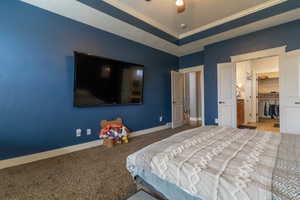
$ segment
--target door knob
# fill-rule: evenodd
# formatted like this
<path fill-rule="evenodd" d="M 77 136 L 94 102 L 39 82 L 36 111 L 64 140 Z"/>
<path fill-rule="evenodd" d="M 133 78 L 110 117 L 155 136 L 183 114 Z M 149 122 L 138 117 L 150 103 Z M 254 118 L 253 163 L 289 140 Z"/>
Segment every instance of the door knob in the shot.
<path fill-rule="evenodd" d="M 219 104 L 224 104 L 226 102 L 223 101 L 219 101 Z"/>
<path fill-rule="evenodd" d="M 299 105 L 300 103 L 300 102 L 295 102 L 296 105 Z"/>

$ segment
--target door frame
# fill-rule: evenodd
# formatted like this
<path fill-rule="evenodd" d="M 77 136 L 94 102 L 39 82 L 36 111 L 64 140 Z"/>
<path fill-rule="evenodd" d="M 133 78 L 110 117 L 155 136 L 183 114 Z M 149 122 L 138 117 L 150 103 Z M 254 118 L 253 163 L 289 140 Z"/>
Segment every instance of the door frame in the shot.
<path fill-rule="evenodd" d="M 286 45 L 280 47 L 267 49 L 253 52 L 237 55 L 231 56 L 231 63 L 235 63 L 234 64 L 245 61 L 262 58 L 267 57 L 275 56 L 279 56 L 286 53 L 286 48 L 287 46 Z M 237 115 L 237 111 L 234 107 L 232 111 L 234 112 L 235 116 Z M 235 80 L 233 80 L 232 84 L 235 84 Z M 235 71 L 237 70 L 235 69 L 234 69 Z M 236 69 L 236 64 L 235 67 Z M 280 67 L 279 70 L 280 72 Z M 219 112 L 218 115 L 219 117 Z"/>
<path fill-rule="evenodd" d="M 179 68 L 179 72 L 184 73 L 197 72 L 201 72 L 200 88 L 201 92 L 201 118 L 202 126 L 205 126 L 205 109 L 204 92 L 204 65 L 198 65 L 200 66 L 196 66 L 180 69 Z"/>

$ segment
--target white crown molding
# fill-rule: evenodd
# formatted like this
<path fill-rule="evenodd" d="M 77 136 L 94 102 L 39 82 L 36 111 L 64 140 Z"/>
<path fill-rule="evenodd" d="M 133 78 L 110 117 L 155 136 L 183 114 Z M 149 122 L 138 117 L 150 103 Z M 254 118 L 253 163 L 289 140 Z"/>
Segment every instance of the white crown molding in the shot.
<path fill-rule="evenodd" d="M 124 4 L 120 3 L 122 1 L 112 0 L 102 0 L 109 4 L 145 22 L 179 39 L 204 31 L 219 25 L 229 22 L 265 9 L 282 3 L 288 1 L 286 0 L 270 0 L 261 4 L 239 12 L 230 16 L 224 18 L 213 22 L 208 24 L 184 33 L 180 34 L 173 30 L 172 30 L 149 17 L 138 12 L 132 8 L 129 7 Z"/>
<path fill-rule="evenodd" d="M 274 16 L 263 20 L 257 21 L 253 23 L 249 24 L 218 34 L 209 37 L 193 42 L 187 44 L 182 46 L 180 50 L 181 56 L 187 55 L 193 53 L 198 52 L 206 46 L 214 43 L 219 42 L 237 37 L 243 35 L 244 35 L 261 30 L 262 30 L 282 24 L 283 24 L 296 20 L 300 19 L 300 8 L 299 8 L 284 13 L 279 15 Z"/>
<path fill-rule="evenodd" d="M 33 162 L 41 160 L 59 156 L 82 150 L 100 146 L 104 143 L 100 140 L 96 140 L 96 141 L 89 142 L 81 144 L 69 146 L 67 147 L 56 149 L 44 152 L 28 155 L 14 158 L 0 161 L 0 170 L 6 168 L 16 166 Z M 166 125 L 154 127 L 149 129 L 145 129 L 140 131 L 130 133 L 130 137 L 134 137 L 166 129 L 171 128 L 170 123 L 167 123 Z"/>
<path fill-rule="evenodd" d="M 297 50 L 294 50 L 286 52 L 286 55 L 291 56 L 299 56 L 300 54 L 300 49 L 295 49 Z"/>
<path fill-rule="evenodd" d="M 95 9 L 88 6 L 76 0 L 38 0 L 40 1 L 32 0 L 21 0 L 21 1 L 57 14 L 74 20 L 94 27 L 114 34 L 130 40 L 132 40 L 145 45 L 165 52 L 179 57 L 179 50 L 177 45 L 163 39 L 136 27 L 121 20 L 115 18 L 107 14 Z"/>
<path fill-rule="evenodd" d="M 180 46 L 176 45 L 161 38 L 136 27 L 90 7 L 75 0 L 63 0 L 65 1 L 57 0 L 38 0 L 40 1 L 32 0 L 21 0 L 24 2 L 74 20 L 94 27 L 114 34 L 119 36 L 145 45 L 176 56 L 182 56 L 197 52 L 204 50 L 204 46 L 229 39 L 274 26 L 286 23 L 295 20 L 300 19 L 300 8 L 289 11 L 282 14 L 271 17 L 249 24 L 199 40 Z"/>
<path fill-rule="evenodd" d="M 219 25 L 235 20 L 240 18 L 254 13 L 270 7 L 280 4 L 287 1 L 288 0 L 272 0 L 268 1 L 253 7 L 242 11 L 232 15 L 219 20 L 213 22 L 206 25 L 200 27 L 179 35 L 179 39 L 181 39 L 197 33 L 204 31 Z"/>
<path fill-rule="evenodd" d="M 254 52 L 251 52 L 249 53 L 232 56 L 231 57 L 231 62 L 237 63 L 235 62 L 241 62 L 249 60 L 257 59 L 261 58 L 274 56 L 278 56 L 282 54 L 286 53 L 286 47 L 288 46 L 283 46 L 281 47 L 274 48 L 263 50 L 258 51 Z"/>
<path fill-rule="evenodd" d="M 179 69 L 179 72 L 184 73 L 195 72 L 199 72 L 199 71 L 203 72 L 204 66 L 205 65 L 198 65 L 200 66 L 196 66 L 190 67 Z"/>
<path fill-rule="evenodd" d="M 125 5 L 126 4 L 119 3 L 122 1 L 110 0 L 102 0 L 105 2 L 127 13 L 149 24 L 171 35 L 177 38 L 179 38 L 179 34 L 175 31 L 174 31 L 160 23 L 154 20 L 147 16 L 142 14 L 143 13 L 138 12 L 134 9 Z"/>

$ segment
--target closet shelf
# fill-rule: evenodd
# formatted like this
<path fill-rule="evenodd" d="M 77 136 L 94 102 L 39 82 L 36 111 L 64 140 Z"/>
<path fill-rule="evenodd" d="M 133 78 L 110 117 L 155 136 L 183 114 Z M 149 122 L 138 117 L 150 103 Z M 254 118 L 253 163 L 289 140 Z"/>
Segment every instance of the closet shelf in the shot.
<path fill-rule="evenodd" d="M 258 94 L 257 98 L 262 99 L 278 99 L 279 97 L 279 93 L 261 93 L 259 94 Z"/>

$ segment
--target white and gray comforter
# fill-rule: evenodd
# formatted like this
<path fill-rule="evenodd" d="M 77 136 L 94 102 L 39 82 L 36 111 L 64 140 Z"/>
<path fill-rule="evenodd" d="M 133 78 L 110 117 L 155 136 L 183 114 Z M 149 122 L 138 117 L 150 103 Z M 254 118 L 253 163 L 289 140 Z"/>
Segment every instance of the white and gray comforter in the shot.
<path fill-rule="evenodd" d="M 174 184 L 189 194 L 204 200 L 270 200 L 274 199 L 279 200 L 289 199 L 294 200 L 300 200 L 300 137 L 295 135 L 281 134 L 255 130 L 227 128 L 223 127 L 208 126 L 185 131 L 172 136 L 156 143 L 152 144 L 129 156 L 127 160 L 127 167 L 134 177 L 138 170 L 146 170 L 156 175 L 161 179 Z"/>

